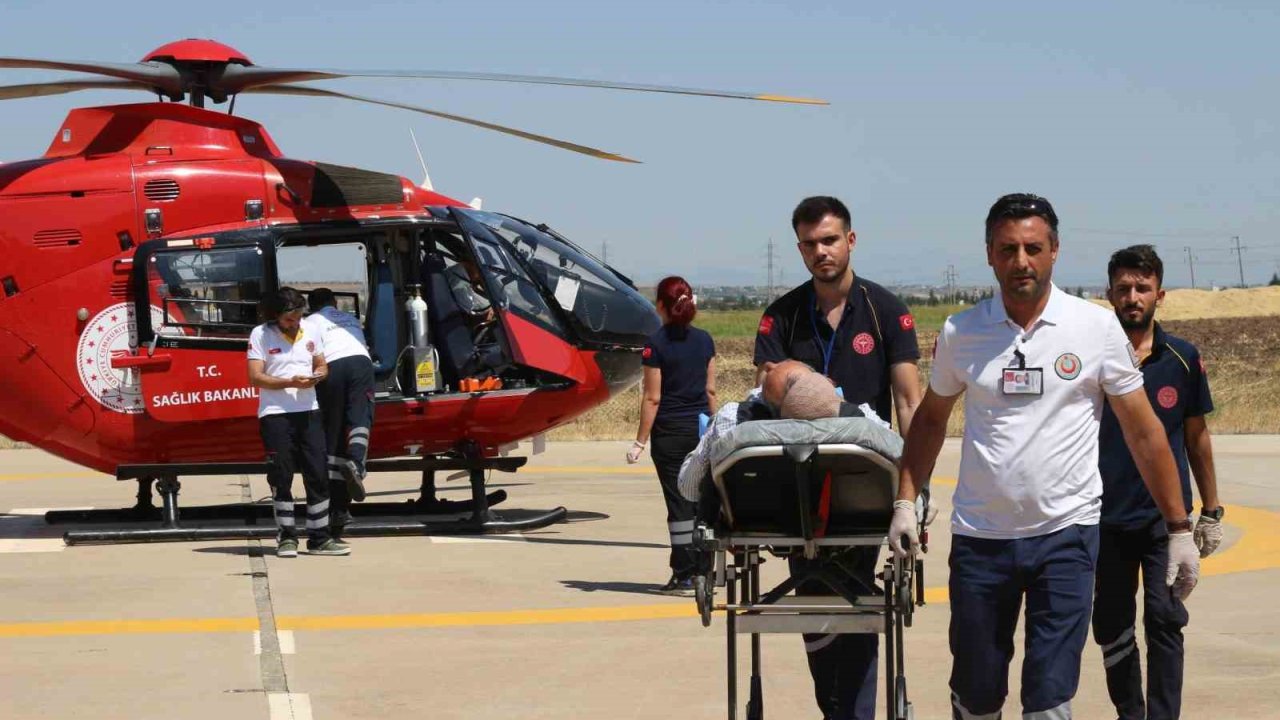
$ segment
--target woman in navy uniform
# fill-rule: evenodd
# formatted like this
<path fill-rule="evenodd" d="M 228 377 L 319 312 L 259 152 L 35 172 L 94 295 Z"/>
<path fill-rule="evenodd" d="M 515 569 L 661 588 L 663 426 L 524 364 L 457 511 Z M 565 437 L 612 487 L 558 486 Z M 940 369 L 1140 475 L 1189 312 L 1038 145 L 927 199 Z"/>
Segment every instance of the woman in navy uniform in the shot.
<path fill-rule="evenodd" d="M 664 325 L 648 339 L 641 355 L 644 367 L 641 418 L 635 441 L 627 456 L 628 463 L 636 463 L 648 442 L 652 440 L 651 456 L 658 474 L 667 508 L 667 519 L 671 545 L 670 564 L 672 575 L 660 591 L 670 594 L 692 594 L 692 577 L 696 569 L 696 556 L 691 545 L 696 507 L 679 493 L 678 478 L 681 462 L 699 443 L 699 414 L 715 415 L 716 407 L 714 342 L 708 333 L 690 325 L 696 314 L 693 290 L 682 277 L 673 276 L 663 279 L 658 285 L 655 305 Z"/>

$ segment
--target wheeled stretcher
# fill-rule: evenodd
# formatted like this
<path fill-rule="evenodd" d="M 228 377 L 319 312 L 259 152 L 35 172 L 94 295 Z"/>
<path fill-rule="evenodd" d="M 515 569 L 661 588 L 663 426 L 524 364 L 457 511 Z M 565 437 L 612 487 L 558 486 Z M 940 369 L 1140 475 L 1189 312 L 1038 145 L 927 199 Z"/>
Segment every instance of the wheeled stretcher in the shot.
<path fill-rule="evenodd" d="M 759 428 L 753 440 L 731 450 L 723 447 L 711 466 L 714 494 L 704 494 L 694 538 L 707 572 L 694 578 L 695 598 L 704 626 L 710 626 L 713 611 L 723 611 L 726 617 L 728 718 L 737 718 L 737 636 L 750 634 L 751 678 L 746 717 L 751 720 L 763 719 L 760 634 L 765 633 L 884 634 L 886 719 L 905 720 L 914 717 L 907 693 L 903 639 L 904 628 L 911 626 L 914 605 L 923 604 L 923 563 L 887 559 L 870 588 L 852 571 L 849 556 L 858 550 L 885 544 L 898 482 L 896 466 L 886 454 L 896 456 L 901 444 L 888 448 L 880 441 L 877 451 L 856 443 L 761 442 L 792 439 L 798 434 Z M 781 556 L 801 554 L 808 559 L 791 577 L 762 593 L 760 567 L 765 552 Z M 823 594 L 798 596 L 791 593 L 802 583 L 821 586 Z M 723 588 L 724 602 L 717 602 L 716 588 Z"/>

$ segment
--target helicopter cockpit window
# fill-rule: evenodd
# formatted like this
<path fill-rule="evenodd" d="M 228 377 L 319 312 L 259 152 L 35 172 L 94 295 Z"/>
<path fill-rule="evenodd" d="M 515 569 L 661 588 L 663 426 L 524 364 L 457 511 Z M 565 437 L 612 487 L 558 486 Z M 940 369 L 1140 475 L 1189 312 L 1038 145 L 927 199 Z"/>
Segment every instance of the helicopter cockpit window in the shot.
<path fill-rule="evenodd" d="M 480 265 L 493 281 L 507 309 L 517 315 L 557 334 L 563 333 L 563 328 L 524 266 L 511 255 L 510 247 L 500 232 L 489 226 L 469 227 Z"/>
<path fill-rule="evenodd" d="M 245 338 L 258 322 L 258 304 L 263 292 L 263 259 L 261 249 L 252 247 L 201 249 L 188 248 L 160 251 L 151 256 L 148 269 L 149 285 L 152 289 L 152 299 L 163 311 L 163 322 L 152 330 L 158 333 L 210 338 Z"/>
<path fill-rule="evenodd" d="M 307 294 L 313 289 L 324 287 L 333 291 L 339 309 L 348 312 L 363 321 L 368 308 L 369 286 L 367 256 L 367 248 L 363 242 L 343 242 L 312 246 L 298 245 L 277 247 L 276 256 L 279 285 L 293 287 Z"/>
<path fill-rule="evenodd" d="M 593 257 L 551 234 L 508 216 L 476 210 L 457 210 L 503 240 L 531 270 L 538 282 L 572 318 L 585 339 L 608 343 L 638 345 L 658 327 L 657 317 L 649 303 L 630 285 Z"/>

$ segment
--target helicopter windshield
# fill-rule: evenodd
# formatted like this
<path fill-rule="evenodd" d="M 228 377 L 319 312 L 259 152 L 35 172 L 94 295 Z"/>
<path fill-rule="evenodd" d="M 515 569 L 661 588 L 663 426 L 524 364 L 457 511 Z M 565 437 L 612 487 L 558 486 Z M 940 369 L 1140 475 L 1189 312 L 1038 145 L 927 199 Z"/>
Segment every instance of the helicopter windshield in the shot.
<path fill-rule="evenodd" d="M 630 283 L 596 259 L 555 235 L 508 216 L 484 211 L 454 208 L 456 213 L 474 222 L 509 245 L 524 262 L 542 287 L 570 317 L 576 329 L 587 341 L 639 347 L 659 326 L 659 320 L 651 304 L 642 297 Z"/>

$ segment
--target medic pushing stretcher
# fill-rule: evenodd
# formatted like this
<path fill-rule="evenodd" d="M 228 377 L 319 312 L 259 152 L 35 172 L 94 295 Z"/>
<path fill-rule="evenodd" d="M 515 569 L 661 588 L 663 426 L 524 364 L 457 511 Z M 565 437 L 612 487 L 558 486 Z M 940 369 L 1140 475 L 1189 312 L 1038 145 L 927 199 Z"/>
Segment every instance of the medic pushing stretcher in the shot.
<path fill-rule="evenodd" d="M 898 482 L 896 463 L 903 444 L 898 436 L 874 419 L 846 417 L 815 420 L 765 420 L 741 424 L 709 442 L 710 478 L 704 478 L 694 539 L 707 572 L 695 577 L 695 599 L 705 627 L 716 610 L 726 613 L 728 718 L 737 718 L 737 635 L 750 634 L 752 672 L 747 720 L 763 719 L 760 633 L 885 634 L 886 719 L 905 720 L 914 716 L 907 694 L 903 645 L 904 627 L 910 627 L 914 605 L 923 603 L 923 562 L 889 559 L 878 576 L 880 587 L 865 585 L 849 568 L 846 556 L 855 550 L 885 543 Z M 764 551 L 779 557 L 801 554 L 809 560 L 802 570 L 766 592 L 761 590 L 760 567 Z M 801 584 L 822 587 L 822 594 L 792 595 Z M 917 508 L 923 538 L 923 521 L 927 498 Z M 716 587 L 723 588 L 724 602 L 716 603 Z"/>

